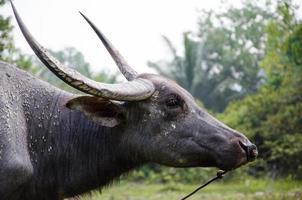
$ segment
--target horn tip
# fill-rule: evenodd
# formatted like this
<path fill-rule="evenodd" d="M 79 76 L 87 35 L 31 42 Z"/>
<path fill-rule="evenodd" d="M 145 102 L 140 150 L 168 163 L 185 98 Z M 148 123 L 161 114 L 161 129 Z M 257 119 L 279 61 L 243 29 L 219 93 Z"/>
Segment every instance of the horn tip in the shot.
<path fill-rule="evenodd" d="M 10 0 L 9 1 L 12 7 L 13 11 L 15 11 L 15 7 L 13 2 L 14 1 Z"/>
<path fill-rule="evenodd" d="M 20 22 L 22 25 L 22 20 L 20 18 L 16 8 L 13 2 L 13 0 L 9 0 L 10 3 L 12 8 L 13 13 L 20 27 Z"/>
<path fill-rule="evenodd" d="M 78 11 L 81 16 L 86 20 L 87 20 L 87 17 L 80 11 Z"/>

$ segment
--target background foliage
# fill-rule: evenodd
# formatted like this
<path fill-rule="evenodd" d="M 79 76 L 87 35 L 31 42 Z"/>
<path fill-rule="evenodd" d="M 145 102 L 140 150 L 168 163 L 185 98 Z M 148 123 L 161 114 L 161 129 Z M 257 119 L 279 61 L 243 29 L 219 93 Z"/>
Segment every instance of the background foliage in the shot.
<path fill-rule="evenodd" d="M 270 22 L 267 28 L 268 38 L 266 46 L 266 54 L 260 64 L 266 75 L 266 81 L 255 95 L 248 96 L 241 101 L 237 101 L 230 104 L 221 118 L 230 125 L 243 131 L 255 140 L 260 152 L 261 159 L 265 160 L 266 166 L 260 170 L 268 170 L 276 175 L 286 175 L 290 174 L 296 178 L 302 178 L 302 159 L 301 155 L 302 151 L 302 74 L 302 64 L 301 60 L 302 50 L 302 24 L 296 20 L 293 8 L 288 4 L 278 6 L 278 11 L 280 14 L 280 18 Z"/>

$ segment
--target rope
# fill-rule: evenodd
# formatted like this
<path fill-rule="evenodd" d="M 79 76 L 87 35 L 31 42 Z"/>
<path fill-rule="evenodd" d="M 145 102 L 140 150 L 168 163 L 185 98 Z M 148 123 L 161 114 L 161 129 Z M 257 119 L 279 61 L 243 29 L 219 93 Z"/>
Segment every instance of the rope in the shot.
<path fill-rule="evenodd" d="M 222 179 L 224 175 L 224 173 L 225 175 L 227 171 L 225 171 L 219 170 L 216 175 L 217 176 L 213 178 L 207 182 L 196 189 L 184 197 L 179 200 L 183 200 L 187 199 L 198 191 L 205 187 L 214 181 L 218 179 Z"/>

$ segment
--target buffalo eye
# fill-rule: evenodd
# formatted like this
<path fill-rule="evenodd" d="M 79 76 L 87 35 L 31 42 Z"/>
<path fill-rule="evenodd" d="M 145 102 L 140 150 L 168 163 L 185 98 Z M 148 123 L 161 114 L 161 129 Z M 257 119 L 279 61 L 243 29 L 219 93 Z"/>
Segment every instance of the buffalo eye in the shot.
<path fill-rule="evenodd" d="M 177 108 L 178 108 L 182 107 L 183 103 L 183 101 L 178 95 L 172 94 L 170 95 L 169 95 L 165 102 L 165 103 L 167 107 L 172 109 Z"/>

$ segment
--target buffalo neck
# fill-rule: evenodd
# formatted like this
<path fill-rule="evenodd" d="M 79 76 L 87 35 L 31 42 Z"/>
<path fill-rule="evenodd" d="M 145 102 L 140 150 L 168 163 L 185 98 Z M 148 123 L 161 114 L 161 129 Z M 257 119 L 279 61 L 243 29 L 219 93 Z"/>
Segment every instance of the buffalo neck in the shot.
<path fill-rule="evenodd" d="M 65 103 L 75 95 L 70 94 L 52 87 L 43 90 L 39 89 L 32 90 L 27 96 L 26 102 L 32 102 L 25 109 L 25 113 L 28 124 L 28 146 L 32 163 L 35 169 L 34 173 L 33 184 L 41 191 L 49 191 L 49 187 L 60 192 L 62 196 L 70 196 L 79 194 L 105 185 L 111 182 L 111 180 L 132 169 L 140 164 L 131 160 L 131 156 L 127 154 L 125 150 L 127 147 L 120 140 L 124 127 L 120 126 L 113 128 L 104 127 L 91 121 L 81 113 L 77 111 L 71 111 L 65 107 Z"/>

